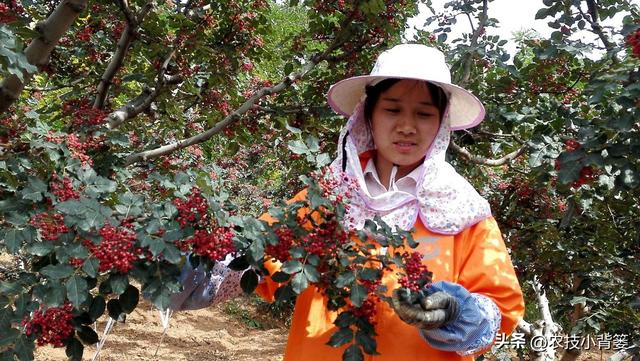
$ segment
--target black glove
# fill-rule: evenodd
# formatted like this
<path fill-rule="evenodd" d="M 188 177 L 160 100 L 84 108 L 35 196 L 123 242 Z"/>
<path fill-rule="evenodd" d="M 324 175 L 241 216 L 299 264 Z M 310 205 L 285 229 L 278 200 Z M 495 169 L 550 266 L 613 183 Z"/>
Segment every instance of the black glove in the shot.
<path fill-rule="evenodd" d="M 455 297 L 446 292 L 439 291 L 429 295 L 420 294 L 413 303 L 409 300 L 406 292 L 397 289 L 393 292 L 392 301 L 392 307 L 401 319 L 408 324 L 415 326 L 421 329 L 431 329 L 440 327 L 456 320 L 459 314 L 459 303 Z"/>

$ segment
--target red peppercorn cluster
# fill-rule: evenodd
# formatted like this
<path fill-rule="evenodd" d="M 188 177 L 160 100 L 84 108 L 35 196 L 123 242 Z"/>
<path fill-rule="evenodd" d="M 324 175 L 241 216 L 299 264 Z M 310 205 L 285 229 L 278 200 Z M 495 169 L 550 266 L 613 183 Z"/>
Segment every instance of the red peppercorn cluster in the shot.
<path fill-rule="evenodd" d="M 64 218 L 62 214 L 56 213 L 52 214 L 45 212 L 34 215 L 28 223 L 37 228 L 40 232 L 41 236 L 44 240 L 53 241 L 57 240 L 61 234 L 69 232 L 69 230 L 64 223 Z"/>
<path fill-rule="evenodd" d="M 64 202 L 70 199 L 79 199 L 79 192 L 74 189 L 71 179 L 69 177 L 65 177 L 61 180 L 59 176 L 54 173 L 51 180 L 49 184 L 51 191 L 57 198 L 59 202 Z"/>
<path fill-rule="evenodd" d="M 191 246 L 194 254 L 206 257 L 213 261 L 219 261 L 225 258 L 227 255 L 236 251 L 233 240 L 234 234 L 230 228 L 226 227 L 215 227 L 211 231 L 203 230 L 196 230 L 194 236 L 182 242 L 181 247 L 179 248 L 185 249 Z"/>
<path fill-rule="evenodd" d="M 79 137 L 74 134 L 67 134 L 66 138 L 66 142 L 67 146 L 71 152 L 71 157 L 80 160 L 83 166 L 89 166 L 93 165 L 93 161 L 90 156 L 86 152 L 89 150 L 94 149 L 98 147 L 103 143 L 104 139 L 96 137 L 90 137 L 81 142 Z"/>
<path fill-rule="evenodd" d="M 4 23 L 8 24 L 13 22 L 18 19 L 18 15 L 23 15 L 25 9 L 14 0 L 10 0 L 8 4 L 6 2 L 0 3 L 0 23 Z"/>
<path fill-rule="evenodd" d="M 274 230 L 274 232 L 278 237 L 278 243 L 275 245 L 267 245 L 266 249 L 266 253 L 277 260 L 283 262 L 287 261 L 290 257 L 289 250 L 295 242 L 295 234 L 290 228 L 286 227 L 280 227 Z"/>
<path fill-rule="evenodd" d="M 73 326 L 71 322 L 73 317 L 72 314 L 73 307 L 69 302 L 59 307 L 51 308 L 44 310 L 40 309 L 35 312 L 30 320 L 26 319 L 22 321 L 27 337 L 33 334 L 37 334 L 37 345 L 41 346 L 49 344 L 55 347 L 63 347 L 65 343 L 73 334 Z"/>
<path fill-rule="evenodd" d="M 626 37 L 626 41 L 629 46 L 631 47 L 633 56 L 637 58 L 640 58 L 640 30 L 636 30 L 635 32 L 630 34 Z"/>
<path fill-rule="evenodd" d="M 81 41 L 83 42 L 87 42 L 91 40 L 91 36 L 93 33 L 93 31 L 91 27 L 88 26 L 83 29 L 79 31 L 76 33 L 76 37 Z"/>
<path fill-rule="evenodd" d="M 335 218 L 334 218 L 319 225 L 306 235 L 303 239 L 302 244 L 307 253 L 317 255 L 321 257 L 335 254 L 339 246 L 347 242 L 348 236 L 339 223 Z"/>
<path fill-rule="evenodd" d="M 83 265 L 84 263 L 84 259 L 78 258 L 70 258 L 66 263 L 74 267 L 79 267 Z"/>
<path fill-rule="evenodd" d="M 578 188 L 585 184 L 590 184 L 596 179 L 597 175 L 597 173 L 592 166 L 586 166 L 581 169 L 579 179 L 571 184 L 572 189 L 573 188 Z"/>
<path fill-rule="evenodd" d="M 324 167 L 318 172 L 320 173 L 313 174 L 323 192 L 322 197 L 331 200 L 334 205 L 341 203 L 351 198 L 357 188 L 357 181 L 349 176 L 345 173 L 334 175 L 329 167 Z"/>
<path fill-rule="evenodd" d="M 363 303 L 360 307 L 352 307 L 351 312 L 356 318 L 365 318 L 371 325 L 375 326 L 377 323 L 375 319 L 376 313 L 376 306 L 379 301 L 378 297 L 368 297 Z"/>
<path fill-rule="evenodd" d="M 378 279 L 373 281 L 367 280 L 361 280 L 362 285 L 366 288 L 368 293 L 371 294 L 375 294 L 377 290 L 381 283 L 381 279 Z"/>
<path fill-rule="evenodd" d="M 127 273 L 133 267 L 133 263 L 136 259 L 136 254 L 134 248 L 134 242 L 136 238 L 135 234 L 127 229 L 123 228 L 119 229 L 107 224 L 100 229 L 99 234 L 102 238 L 100 243 L 96 245 L 88 239 L 82 243 L 89 249 L 90 253 L 98 259 L 99 263 L 99 272 L 104 272 L 112 270 L 116 270 L 122 273 Z"/>
<path fill-rule="evenodd" d="M 93 126 L 102 124 L 108 115 L 109 113 L 102 109 L 94 108 L 92 103 L 85 99 L 73 100 L 63 103 L 63 110 L 64 112 L 71 115 L 72 119 L 72 124 L 74 127 L 83 126 Z M 88 27 L 78 33 L 78 37 L 90 37 L 92 28 Z"/>
<path fill-rule="evenodd" d="M 177 198 L 172 201 L 178 210 L 178 215 L 177 220 L 182 227 L 188 226 L 186 224 L 206 224 L 207 218 L 208 202 L 201 194 L 201 192 L 197 187 L 192 188 L 190 196 L 185 200 Z"/>
<path fill-rule="evenodd" d="M 574 139 L 569 139 L 564 142 L 566 151 L 571 152 L 576 150 L 580 148 L 581 146 L 581 144 L 577 141 Z"/>
<path fill-rule="evenodd" d="M 419 291 L 431 284 L 431 278 L 432 274 L 422 262 L 422 255 L 418 252 L 406 252 L 403 254 L 404 268 L 406 274 L 400 281 L 401 286 L 413 291 Z"/>

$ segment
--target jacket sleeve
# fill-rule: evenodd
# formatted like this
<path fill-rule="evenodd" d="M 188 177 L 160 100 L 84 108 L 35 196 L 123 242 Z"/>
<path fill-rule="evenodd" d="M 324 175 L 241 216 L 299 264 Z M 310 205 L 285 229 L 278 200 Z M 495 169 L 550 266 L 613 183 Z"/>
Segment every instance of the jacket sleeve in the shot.
<path fill-rule="evenodd" d="M 275 291 L 282 285 L 274 281 L 269 276 L 265 276 L 261 281 L 255 291 L 259 295 L 267 301 L 272 303 L 275 299 Z M 267 260 L 264 265 L 270 275 L 276 273 L 281 268 L 281 263 L 274 260 Z M 291 199 L 285 203 L 289 204 L 306 199 L 307 192 L 306 188 L 298 193 Z M 264 221 L 271 225 L 277 221 L 267 212 L 262 215 L 259 219 Z M 303 208 L 299 212 L 298 216 L 303 216 L 307 210 Z"/>
<path fill-rule="evenodd" d="M 457 299 L 461 309 L 459 316 L 454 322 L 436 329 L 421 330 L 421 334 L 432 347 L 464 355 L 479 354 L 487 351 L 493 343 L 499 332 L 511 334 L 524 312 L 524 303 L 522 293 L 510 258 L 495 219 L 491 217 L 467 229 L 454 237 L 454 283 L 446 282 L 437 282 L 431 287 L 449 293 Z"/>
<path fill-rule="evenodd" d="M 524 304 L 523 295 L 510 257 L 495 219 L 490 217 L 460 234 L 460 239 L 456 239 L 456 270 L 458 274 L 457 282 L 466 288 L 469 292 L 483 295 L 495 302 L 501 312 L 502 318 L 499 331 L 510 335 L 524 314 Z"/>
<path fill-rule="evenodd" d="M 497 333 L 511 334 L 524 313 L 524 298 L 509 253 L 503 240 L 502 235 L 494 218 L 489 217 L 457 235 L 454 240 L 454 270 L 457 283 L 466 288 L 477 300 L 479 305 L 490 313 L 490 309 L 496 306 L 500 321 L 496 331 L 488 344 L 475 350 L 474 353 L 483 353 L 493 342 Z"/>

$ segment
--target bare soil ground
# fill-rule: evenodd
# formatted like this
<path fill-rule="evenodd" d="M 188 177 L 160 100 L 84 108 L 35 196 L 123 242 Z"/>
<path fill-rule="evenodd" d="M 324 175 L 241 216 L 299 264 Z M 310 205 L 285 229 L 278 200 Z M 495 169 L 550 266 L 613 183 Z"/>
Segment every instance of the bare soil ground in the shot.
<path fill-rule="evenodd" d="M 146 303 L 138 307 L 127 319 L 125 323 L 117 323 L 109 335 L 101 352 L 99 360 L 103 361 L 140 360 L 204 360 L 214 361 L 257 360 L 276 361 L 282 359 L 287 336 L 287 329 L 283 326 L 263 330 L 250 327 L 241 319 L 224 311 L 224 305 L 200 310 L 175 313 L 171 318 L 169 328 L 163 338 L 163 329 L 157 309 Z M 49 361 L 66 359 L 64 350 L 44 347 L 37 350 L 36 360 Z M 95 347 L 86 347 L 84 358 L 89 361 L 95 352 Z M 104 327 L 104 322 L 100 322 L 98 328 L 100 335 Z"/>

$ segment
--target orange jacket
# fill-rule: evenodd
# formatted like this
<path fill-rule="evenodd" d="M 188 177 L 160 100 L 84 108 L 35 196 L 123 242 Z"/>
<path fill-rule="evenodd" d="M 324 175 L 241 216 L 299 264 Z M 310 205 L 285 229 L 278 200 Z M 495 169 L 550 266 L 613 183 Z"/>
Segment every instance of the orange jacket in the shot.
<path fill-rule="evenodd" d="M 502 318 L 499 332 L 510 334 L 525 311 L 522 293 L 509 256 L 496 221 L 491 217 L 454 236 L 436 234 L 431 232 L 418 220 L 415 226 L 414 239 L 420 243 L 417 250 L 426 255 L 424 263 L 433 273 L 433 281 L 447 281 L 460 284 L 470 292 L 482 294 L 493 300 L 501 311 Z M 333 323 L 338 313 L 327 311 L 326 300 L 315 287 L 309 287 L 298 296 L 294 312 L 285 354 L 284 361 L 301 361 L 340 360 L 345 347 L 335 348 L 326 345 L 336 328 Z M 461 356 L 454 352 L 446 352 L 432 348 L 421 336 L 416 328 L 403 322 L 385 302 L 379 302 L 377 309 L 377 335 L 378 356 L 365 355 L 365 360 L 392 360 L 396 361 L 415 360 L 473 360 L 473 356 Z M 279 285 L 267 277 L 261 283 L 256 291 L 267 300 L 273 301 L 275 291 Z M 382 280 L 389 291 L 399 287 L 396 272 L 386 272 Z M 272 275 L 279 268 L 279 264 L 269 260 L 266 265 Z M 306 195 L 306 191 L 301 191 L 291 201 L 303 200 Z M 266 215 L 262 219 L 273 221 L 270 216 Z"/>

